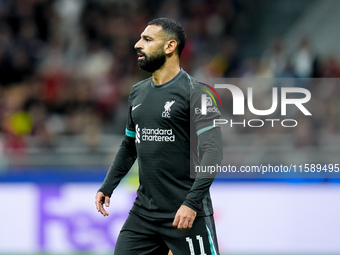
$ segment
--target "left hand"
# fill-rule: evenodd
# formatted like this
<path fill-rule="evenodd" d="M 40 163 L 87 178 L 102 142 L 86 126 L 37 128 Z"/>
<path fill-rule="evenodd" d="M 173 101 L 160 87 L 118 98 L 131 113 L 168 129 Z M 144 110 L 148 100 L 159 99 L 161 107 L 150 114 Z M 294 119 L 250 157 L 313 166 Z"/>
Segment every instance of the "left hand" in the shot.
<path fill-rule="evenodd" d="M 173 222 L 173 226 L 180 230 L 183 229 L 188 229 L 192 228 L 192 226 L 197 214 L 196 211 L 195 211 L 189 207 L 184 205 L 181 205 L 181 206 L 178 210 L 175 216 L 175 218 Z"/>

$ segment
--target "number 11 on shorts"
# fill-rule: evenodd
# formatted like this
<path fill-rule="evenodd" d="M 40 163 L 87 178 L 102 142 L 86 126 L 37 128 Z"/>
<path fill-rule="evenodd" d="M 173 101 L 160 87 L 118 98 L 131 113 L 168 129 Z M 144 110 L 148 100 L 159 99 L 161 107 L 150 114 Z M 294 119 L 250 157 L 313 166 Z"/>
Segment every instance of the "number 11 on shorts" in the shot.
<path fill-rule="evenodd" d="M 208 255 L 205 252 L 204 248 L 203 239 L 200 235 L 197 235 L 196 238 L 198 240 L 200 249 L 200 255 Z M 194 246 L 193 247 L 193 242 L 192 238 L 188 237 L 186 237 L 186 242 L 188 242 L 189 247 L 190 251 L 190 255 L 195 255 Z"/>

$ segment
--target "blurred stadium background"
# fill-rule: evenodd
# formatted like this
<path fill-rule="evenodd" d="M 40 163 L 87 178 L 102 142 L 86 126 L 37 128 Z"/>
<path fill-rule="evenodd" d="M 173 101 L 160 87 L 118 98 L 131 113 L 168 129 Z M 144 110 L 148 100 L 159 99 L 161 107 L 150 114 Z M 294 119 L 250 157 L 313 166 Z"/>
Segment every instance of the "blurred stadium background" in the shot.
<path fill-rule="evenodd" d="M 329 162 L 339 163 L 340 141 L 340 89 L 338 79 L 340 75 L 340 0 L 190 0 L 186 1 L 172 0 L 0 0 L 0 254 L 112 254 L 118 232 L 134 199 L 138 178 L 135 167 L 113 195 L 109 218 L 104 218 L 95 211 L 94 198 L 124 134 L 128 94 L 132 85 L 149 75 L 138 69 L 133 46 L 148 22 L 153 18 L 163 16 L 176 19 L 186 28 L 188 39 L 182 58 L 182 67 L 197 79 L 222 78 L 313 78 L 321 80 L 311 88 L 315 102 L 313 106 L 313 120 L 299 119 L 301 125 L 291 134 L 277 128 L 272 137 L 251 129 L 224 129 L 228 137 L 224 161 L 233 164 L 257 164 L 264 161 L 278 164 L 288 158 L 304 164 L 310 159 L 322 158 Z M 212 188 L 221 253 L 226 254 L 340 254 L 340 185 L 338 179 L 243 179 L 217 179 Z M 269 87 L 263 87 L 258 100 L 266 100 Z M 327 77 L 328 83 L 321 84 Z"/>

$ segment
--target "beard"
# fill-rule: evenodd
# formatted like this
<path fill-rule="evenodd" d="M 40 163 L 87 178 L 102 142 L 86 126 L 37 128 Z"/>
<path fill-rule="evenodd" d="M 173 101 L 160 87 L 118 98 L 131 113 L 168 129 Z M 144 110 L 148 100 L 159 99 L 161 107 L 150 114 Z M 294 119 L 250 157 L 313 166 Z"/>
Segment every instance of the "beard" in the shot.
<path fill-rule="evenodd" d="M 157 70 L 161 68 L 164 64 L 166 60 L 166 56 L 164 52 L 158 52 L 152 55 L 149 55 L 149 56 L 144 53 L 141 52 L 141 50 L 137 50 L 137 53 L 143 54 L 144 57 L 145 58 L 141 60 L 137 60 L 139 68 L 148 72 L 150 72 L 152 73 Z"/>

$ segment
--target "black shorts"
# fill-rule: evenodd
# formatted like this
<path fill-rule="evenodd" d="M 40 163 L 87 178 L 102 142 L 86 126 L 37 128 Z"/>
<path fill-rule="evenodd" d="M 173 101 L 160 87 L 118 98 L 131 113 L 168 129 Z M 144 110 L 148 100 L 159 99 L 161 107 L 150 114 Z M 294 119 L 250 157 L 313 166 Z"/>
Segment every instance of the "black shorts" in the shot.
<path fill-rule="evenodd" d="M 160 219 L 152 218 L 132 212 L 131 211 L 119 235 L 116 245 L 114 255 L 167 255 L 170 249 L 174 255 L 219 255 L 214 221 L 213 216 L 201 217 L 196 217 L 192 229 L 180 230 L 172 226 L 173 219 Z"/>

